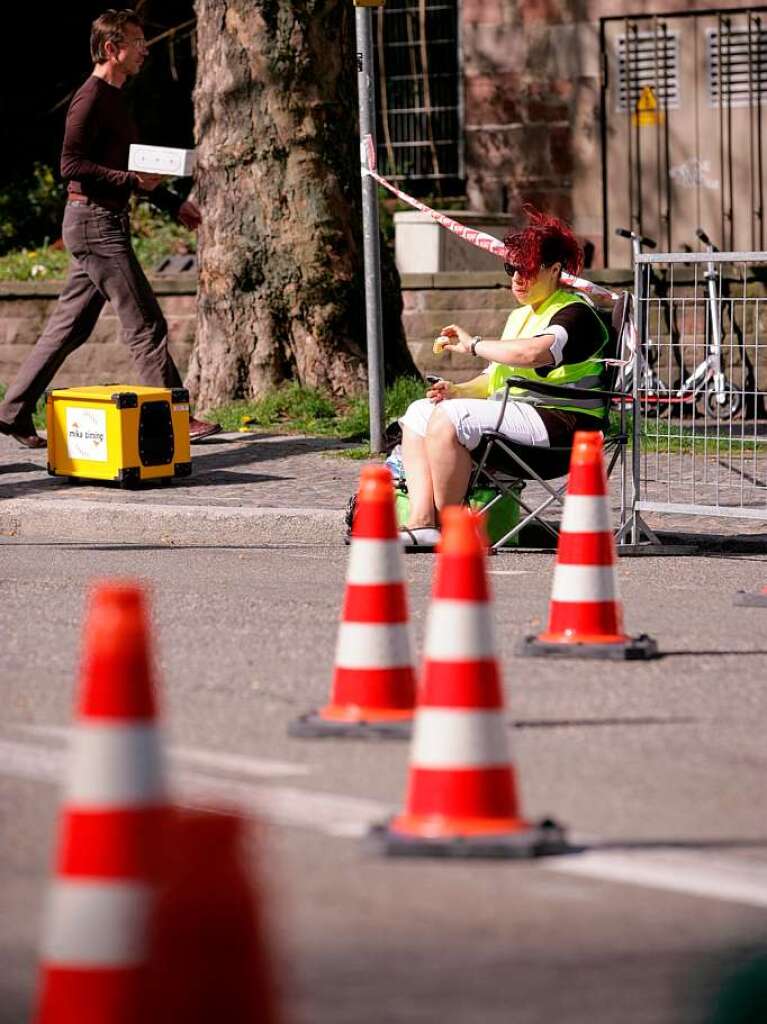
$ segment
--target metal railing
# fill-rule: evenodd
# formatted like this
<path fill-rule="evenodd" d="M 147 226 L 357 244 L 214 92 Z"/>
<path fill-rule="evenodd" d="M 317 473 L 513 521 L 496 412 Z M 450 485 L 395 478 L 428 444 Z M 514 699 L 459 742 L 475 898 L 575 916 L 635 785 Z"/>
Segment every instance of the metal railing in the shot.
<path fill-rule="evenodd" d="M 633 517 L 630 522 L 633 543 L 638 543 L 644 512 L 767 520 L 767 252 L 719 252 L 702 253 L 639 253 L 636 257 L 635 290 L 635 351 L 628 354 L 627 376 L 631 381 L 635 412 L 632 428 Z"/>

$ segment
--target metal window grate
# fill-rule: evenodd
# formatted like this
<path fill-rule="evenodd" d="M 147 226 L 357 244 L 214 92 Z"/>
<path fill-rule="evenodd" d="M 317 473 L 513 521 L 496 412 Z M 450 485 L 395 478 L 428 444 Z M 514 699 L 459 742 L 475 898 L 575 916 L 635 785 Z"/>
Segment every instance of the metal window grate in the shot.
<path fill-rule="evenodd" d="M 717 29 L 710 29 L 707 34 L 708 70 L 708 94 L 710 107 L 718 107 L 721 101 L 724 106 L 743 107 L 762 102 L 767 94 L 767 30 L 762 30 L 752 25 L 750 33 L 748 27 L 736 28 L 723 28 L 721 35 Z"/>
<path fill-rule="evenodd" d="M 616 42 L 616 57 L 618 69 L 618 87 L 616 99 L 616 111 L 626 113 L 628 96 L 630 99 L 631 110 L 635 109 L 643 90 L 649 85 L 662 109 L 677 109 L 679 105 L 680 88 L 679 83 L 679 33 L 675 31 L 635 32 L 618 36 Z"/>
<path fill-rule="evenodd" d="M 458 0 L 395 0 L 396 6 L 378 8 L 375 25 L 378 126 L 378 160 L 382 173 L 391 180 L 430 182 L 463 177 L 462 113 L 459 56 Z"/>

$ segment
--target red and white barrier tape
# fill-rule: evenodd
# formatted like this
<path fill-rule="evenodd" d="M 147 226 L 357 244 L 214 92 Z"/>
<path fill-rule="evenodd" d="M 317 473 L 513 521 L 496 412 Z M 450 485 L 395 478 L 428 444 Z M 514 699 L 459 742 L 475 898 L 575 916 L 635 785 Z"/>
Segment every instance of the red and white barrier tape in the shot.
<path fill-rule="evenodd" d="M 439 224 L 473 245 L 505 261 L 508 257 L 507 249 L 500 240 L 484 232 L 478 231 L 461 224 L 446 215 L 427 206 L 418 200 L 402 191 L 378 174 L 376 170 L 376 152 L 370 135 L 366 135 L 361 147 L 362 175 L 368 175 L 407 204 L 427 214 Z M 619 298 L 617 293 L 582 278 L 563 272 L 560 277 L 563 283 L 594 298 L 615 301 Z"/>

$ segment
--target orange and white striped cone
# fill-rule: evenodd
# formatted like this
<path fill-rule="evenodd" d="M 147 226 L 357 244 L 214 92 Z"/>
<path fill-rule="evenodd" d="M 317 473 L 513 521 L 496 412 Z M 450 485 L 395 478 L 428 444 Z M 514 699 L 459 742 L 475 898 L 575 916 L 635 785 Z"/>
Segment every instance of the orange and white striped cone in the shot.
<path fill-rule="evenodd" d="M 464 507 L 445 508 L 442 517 L 442 533 L 427 625 L 424 660 L 413 733 L 409 787 L 404 811 L 383 825 L 374 827 L 371 834 L 389 855 L 468 857 L 531 857 L 565 850 L 564 831 L 551 820 L 534 825 L 521 816 L 504 712 L 501 675 L 496 654 L 489 592 L 485 571 L 485 546 L 472 513 Z"/>
<path fill-rule="evenodd" d="M 756 607 L 767 607 L 767 586 L 764 586 L 761 590 L 752 592 L 740 590 L 736 592 L 733 598 L 733 603 L 735 606 Z"/>
<path fill-rule="evenodd" d="M 611 526 L 601 433 L 580 431 L 575 433 L 557 554 L 547 631 L 536 637 L 527 637 L 521 645 L 520 654 L 530 656 L 576 657 L 627 660 L 647 659 L 657 656 L 657 643 L 645 634 L 632 638 L 624 632 L 622 604 L 618 593 L 615 546 Z"/>
<path fill-rule="evenodd" d="M 281 1018 L 274 979 L 273 954 L 268 938 L 264 893 L 244 857 L 245 822 L 236 814 L 224 811 L 178 810 L 174 812 L 169 833 L 168 852 L 149 931 L 151 1012 L 140 1024 L 210 1024 L 216 1020 L 226 1024 L 276 1024 Z"/>
<path fill-rule="evenodd" d="M 322 708 L 302 716 L 290 725 L 288 734 L 299 737 L 375 736 L 404 737 L 409 736 L 415 702 L 415 678 L 408 621 L 407 600 L 399 534 L 397 527 L 391 474 L 385 466 L 371 465 L 362 469 L 352 530 L 345 595 L 335 655 L 335 666 L 330 702 Z"/>
<path fill-rule="evenodd" d="M 67 791 L 62 814 L 55 872 L 43 938 L 40 999 L 35 1020 L 40 1024 L 130 1024 L 145 1018 L 148 920 L 162 853 L 167 808 L 150 668 L 143 594 L 136 585 L 113 584 L 100 585 L 93 593 L 86 622 L 78 722 L 73 737 Z"/>

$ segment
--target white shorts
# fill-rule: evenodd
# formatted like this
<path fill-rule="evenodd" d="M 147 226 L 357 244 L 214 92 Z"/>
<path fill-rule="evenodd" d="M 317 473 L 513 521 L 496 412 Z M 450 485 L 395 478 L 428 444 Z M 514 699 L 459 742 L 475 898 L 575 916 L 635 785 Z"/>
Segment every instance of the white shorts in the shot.
<path fill-rule="evenodd" d="M 459 443 L 471 451 L 478 446 L 484 431 L 496 429 L 501 403 L 491 399 L 447 399 L 435 404 L 425 398 L 412 402 L 399 422 L 419 436 L 425 436 L 429 419 L 436 408 L 440 408 L 454 426 Z M 531 404 L 509 400 L 499 430 L 510 439 L 529 445 L 549 447 L 550 442 L 543 420 Z"/>

